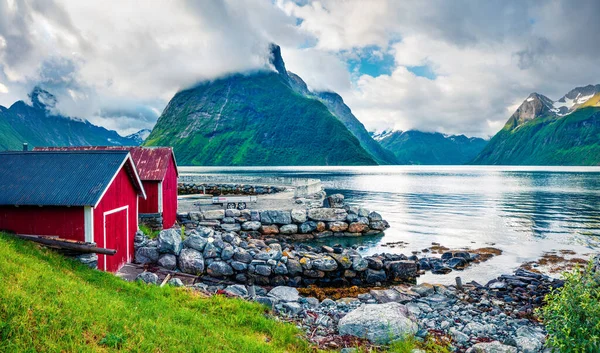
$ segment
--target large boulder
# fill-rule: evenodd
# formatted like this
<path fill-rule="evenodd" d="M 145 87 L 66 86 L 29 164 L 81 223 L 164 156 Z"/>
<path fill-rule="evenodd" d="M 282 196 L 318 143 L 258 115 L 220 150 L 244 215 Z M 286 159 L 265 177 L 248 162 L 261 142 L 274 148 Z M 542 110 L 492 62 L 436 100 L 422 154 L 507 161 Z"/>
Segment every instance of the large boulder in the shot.
<path fill-rule="evenodd" d="M 279 229 L 280 234 L 289 235 L 298 233 L 298 226 L 295 224 L 289 224 L 285 225 L 282 225 Z"/>
<path fill-rule="evenodd" d="M 312 220 L 319 221 L 325 221 L 330 222 L 339 221 L 343 221 L 347 218 L 347 213 L 344 209 L 338 208 L 314 208 L 308 210 L 308 218 Z"/>
<path fill-rule="evenodd" d="M 327 197 L 327 200 L 329 204 L 329 207 L 334 208 L 340 208 L 344 207 L 344 195 L 340 194 L 334 194 Z"/>
<path fill-rule="evenodd" d="M 184 248 L 181 252 L 179 256 L 178 263 L 179 268 L 182 272 L 190 274 L 199 275 L 204 272 L 204 259 L 202 255 L 199 251 L 189 248 Z"/>
<path fill-rule="evenodd" d="M 248 221 L 241 224 L 241 229 L 245 231 L 257 231 L 259 230 L 261 226 L 261 222 L 257 221 Z"/>
<path fill-rule="evenodd" d="M 173 228 L 169 229 L 160 231 L 157 241 L 158 241 L 158 249 L 160 253 L 170 253 L 178 256 L 182 248 L 181 230 Z"/>
<path fill-rule="evenodd" d="M 232 267 L 227 263 L 223 261 L 214 261 L 209 265 L 207 270 L 208 274 L 214 277 L 224 277 L 228 276 L 233 275 L 234 272 Z"/>
<path fill-rule="evenodd" d="M 293 209 L 291 212 L 291 217 L 293 222 L 296 223 L 302 223 L 307 221 L 307 213 L 306 209 Z"/>
<path fill-rule="evenodd" d="M 268 294 L 268 296 L 277 299 L 278 301 L 289 302 L 295 302 L 300 299 L 298 290 L 296 288 L 285 286 L 277 286 L 271 290 Z"/>
<path fill-rule="evenodd" d="M 210 210 L 204 211 L 203 215 L 205 220 L 222 220 L 225 216 L 225 211 L 221 209 L 219 210 Z"/>
<path fill-rule="evenodd" d="M 140 273 L 136 278 L 136 281 L 140 281 L 149 284 L 157 284 L 159 280 L 159 277 L 154 273 L 143 271 L 145 272 Z"/>
<path fill-rule="evenodd" d="M 135 255 L 135 262 L 139 264 L 146 264 L 151 263 L 149 264 L 156 263 L 158 260 L 160 255 L 158 249 L 155 247 L 141 247 L 136 250 Z"/>
<path fill-rule="evenodd" d="M 382 304 L 365 304 L 347 314 L 339 322 L 338 327 L 340 335 L 349 335 L 366 339 L 378 344 L 387 344 L 395 340 L 403 338 L 407 336 L 416 334 L 418 328 L 417 324 L 408 317 L 408 311 L 404 305 L 394 302 Z"/>
<path fill-rule="evenodd" d="M 284 225 L 292 223 L 291 213 L 289 211 L 271 210 L 260 211 L 260 218 L 262 224 L 275 224 Z"/>
<path fill-rule="evenodd" d="M 328 272 L 336 270 L 338 266 L 337 262 L 332 257 L 328 256 L 322 256 L 322 257 L 315 259 L 312 260 L 312 268 L 318 270 Z"/>
<path fill-rule="evenodd" d="M 343 232 L 347 230 L 348 229 L 348 225 L 346 222 L 340 221 L 335 221 L 333 222 L 329 222 L 328 225 L 328 229 L 333 232 Z"/>
<path fill-rule="evenodd" d="M 511 346 L 505 345 L 497 341 L 493 341 L 488 343 L 478 343 L 474 345 L 465 352 L 467 353 L 517 353 L 517 348 Z"/>
<path fill-rule="evenodd" d="M 353 233 L 360 233 L 364 232 L 368 230 L 368 225 L 363 223 L 355 222 L 353 222 L 349 224 L 348 228 L 348 232 Z"/>
<path fill-rule="evenodd" d="M 171 254 L 164 254 L 159 258 L 158 263 L 159 266 L 168 270 L 174 270 L 177 266 L 177 259 L 175 255 Z"/>
<path fill-rule="evenodd" d="M 200 252 L 204 251 L 204 249 L 207 243 L 207 239 L 199 234 L 198 232 L 194 232 L 186 238 L 183 243 L 184 247 L 186 248 L 190 248 L 196 250 Z"/>
<path fill-rule="evenodd" d="M 389 271 L 390 279 L 394 281 L 402 281 L 416 278 L 418 270 L 416 262 L 404 260 L 405 261 L 393 261 L 385 264 Z"/>

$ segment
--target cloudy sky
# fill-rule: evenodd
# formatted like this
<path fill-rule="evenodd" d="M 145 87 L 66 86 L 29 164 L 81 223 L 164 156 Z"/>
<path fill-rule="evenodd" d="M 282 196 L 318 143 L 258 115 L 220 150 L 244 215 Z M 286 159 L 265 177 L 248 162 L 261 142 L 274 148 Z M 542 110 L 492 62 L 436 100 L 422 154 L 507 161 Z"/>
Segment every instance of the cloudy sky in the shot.
<path fill-rule="evenodd" d="M 0 0 L 0 105 L 9 106 L 17 100 L 26 100 L 33 86 L 40 85 L 58 96 L 60 113 L 84 118 L 124 134 L 151 127 L 175 92 L 202 80 L 208 80 L 234 72 L 267 68 L 268 42 L 280 44 L 287 69 L 300 75 L 312 89 L 337 91 L 369 130 L 412 129 L 487 137 L 497 132 L 527 94 L 536 91 L 556 100 L 575 86 L 600 83 L 600 20 L 600 0 L 559 1 L 402 1 L 398 0 L 340 1 L 241 0 L 161 1 Z"/>

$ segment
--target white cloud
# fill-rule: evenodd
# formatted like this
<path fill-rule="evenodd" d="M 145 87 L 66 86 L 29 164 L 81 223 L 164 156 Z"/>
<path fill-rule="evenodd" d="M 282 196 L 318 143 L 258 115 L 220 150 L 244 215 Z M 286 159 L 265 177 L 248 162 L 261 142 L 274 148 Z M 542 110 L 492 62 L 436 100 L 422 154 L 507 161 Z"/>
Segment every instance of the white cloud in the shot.
<path fill-rule="evenodd" d="M 368 129 L 381 129 L 391 127 L 484 136 L 492 135 L 501 127 L 517 104 L 534 90 L 555 99 L 577 85 L 600 82 L 600 48 L 597 44 L 599 1 L 579 1 L 575 7 L 568 1 L 513 1 L 495 2 L 449 1 L 335 0 L 312 1 L 302 4 L 288 0 L 267 1 L 259 0 L 154 1 L 136 2 L 111 0 L 100 2 L 72 0 L 25 0 L 0 3 L 0 83 L 0 104 L 9 105 L 18 99 L 24 99 L 33 86 L 41 82 L 59 96 L 58 108 L 65 114 L 82 117 L 125 133 L 135 129 L 151 127 L 156 117 L 176 91 L 202 80 L 215 78 L 228 73 L 266 67 L 268 42 L 280 43 L 288 69 L 300 75 L 312 89 L 338 91 Z M 365 48 L 375 48 L 369 52 L 374 61 L 392 53 L 395 62 L 390 74 L 374 77 L 350 71 L 347 61 L 361 59 Z M 427 65 L 438 76 L 432 80 L 415 76 L 407 67 Z"/>

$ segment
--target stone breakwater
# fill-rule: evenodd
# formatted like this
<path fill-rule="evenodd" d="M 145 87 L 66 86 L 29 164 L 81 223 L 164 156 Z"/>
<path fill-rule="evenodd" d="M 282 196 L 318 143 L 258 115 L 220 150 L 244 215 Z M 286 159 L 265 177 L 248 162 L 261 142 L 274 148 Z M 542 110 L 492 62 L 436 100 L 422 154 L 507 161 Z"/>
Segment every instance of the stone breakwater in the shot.
<path fill-rule="evenodd" d="M 179 229 L 162 230 L 155 240 L 149 239 L 139 231 L 135 238 L 135 263 L 156 265 L 168 270 L 176 270 L 201 277 L 202 281 L 208 282 L 229 281 L 233 283 L 277 286 L 284 285 L 294 287 L 314 285 L 333 287 L 380 285 L 414 280 L 418 274 L 418 262 L 403 255 L 388 254 L 376 256 L 363 257 L 356 250 L 349 248 L 327 248 L 328 252 L 317 252 L 315 248 L 299 245 L 295 246 L 279 244 L 273 239 L 266 241 L 249 237 L 243 234 L 239 235 L 233 232 L 222 232 L 206 227 L 201 226 L 195 229 L 186 229 L 184 237 Z"/>
<path fill-rule="evenodd" d="M 226 232 L 235 232 L 255 238 L 274 238 L 288 240 L 305 240 L 330 237 L 353 237 L 380 234 L 389 227 L 389 223 L 378 213 L 354 206 L 344 205 L 342 195 L 333 195 L 328 198 L 331 207 L 285 210 L 216 210 L 182 213 L 177 213 L 178 222 L 188 228 L 194 228 L 201 225 L 215 227 Z"/>
<path fill-rule="evenodd" d="M 355 297 L 344 297 L 337 300 L 301 296 L 295 288 L 280 286 L 271 289 L 258 286 L 246 286 L 238 284 L 216 284 L 196 283 L 190 287 L 209 295 L 217 294 L 248 299 L 267 305 L 280 320 L 294 323 L 306 333 L 306 337 L 314 344 L 324 349 L 341 349 L 345 352 L 354 352 L 357 345 L 384 345 L 407 334 L 414 335 L 419 339 L 434 337 L 449 343 L 453 352 L 482 353 L 516 353 L 520 352 L 533 353 L 549 352 L 544 346 L 546 335 L 544 328 L 534 317 L 532 310 L 543 304 L 536 298 L 541 298 L 553 288 L 560 288 L 564 282 L 542 275 L 520 269 L 511 275 L 504 275 L 484 285 L 473 282 L 465 284 L 462 289 L 451 286 L 423 284 L 414 286 L 404 285 L 395 286 L 385 289 L 372 289 Z M 154 273 L 144 272 L 137 279 L 157 284 L 158 278 Z M 184 285 L 177 279 L 173 279 L 168 283 L 178 286 Z"/>
<path fill-rule="evenodd" d="M 203 194 L 216 196 L 223 195 L 261 195 L 279 193 L 287 190 L 287 188 L 282 186 L 264 185 L 253 185 L 229 183 L 178 183 L 178 195 Z"/>

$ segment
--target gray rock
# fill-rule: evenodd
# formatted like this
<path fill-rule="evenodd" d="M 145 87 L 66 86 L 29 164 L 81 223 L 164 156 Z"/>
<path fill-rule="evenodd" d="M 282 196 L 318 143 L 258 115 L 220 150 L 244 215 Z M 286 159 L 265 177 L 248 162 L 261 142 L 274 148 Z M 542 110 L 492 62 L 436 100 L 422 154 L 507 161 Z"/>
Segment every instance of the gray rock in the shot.
<path fill-rule="evenodd" d="M 369 219 L 371 222 L 376 221 L 381 221 L 383 220 L 382 216 L 378 213 L 373 211 L 368 214 Z"/>
<path fill-rule="evenodd" d="M 231 264 L 232 268 L 237 271 L 243 271 L 247 270 L 248 266 L 247 264 L 242 262 L 236 261 L 232 261 Z"/>
<path fill-rule="evenodd" d="M 241 211 L 236 209 L 226 209 L 225 212 L 225 217 L 231 217 L 235 218 L 236 217 L 240 217 L 241 215 Z"/>
<path fill-rule="evenodd" d="M 136 250 L 135 255 L 135 262 L 139 264 L 149 264 L 155 263 L 158 261 L 159 257 L 159 252 L 157 248 L 155 247 L 141 247 Z"/>
<path fill-rule="evenodd" d="M 238 232 L 242 229 L 241 228 L 240 224 L 236 223 L 232 223 L 234 224 L 221 224 L 221 227 L 224 231 L 229 232 Z"/>
<path fill-rule="evenodd" d="M 202 252 L 204 249 L 207 243 L 207 239 L 201 235 L 196 232 L 197 233 L 193 233 L 185 239 L 183 243 L 184 247 L 189 248 L 191 248 L 200 252 Z"/>
<path fill-rule="evenodd" d="M 299 303 L 295 302 L 285 302 L 282 304 L 282 308 L 287 312 L 294 316 L 301 312 L 303 309 L 301 305 Z"/>
<path fill-rule="evenodd" d="M 291 212 L 291 217 L 293 222 L 296 223 L 302 223 L 307 221 L 307 213 L 306 209 L 293 209 Z"/>
<path fill-rule="evenodd" d="M 284 225 L 279 228 L 280 234 L 288 235 L 290 234 L 294 234 L 298 233 L 298 226 L 295 224 L 286 224 L 288 225 Z"/>
<path fill-rule="evenodd" d="M 263 276 L 270 276 L 272 271 L 270 266 L 266 265 L 256 265 L 255 268 L 255 272 L 260 275 Z"/>
<path fill-rule="evenodd" d="M 169 229 L 163 230 L 159 233 L 158 238 L 158 249 L 160 253 L 170 253 L 178 256 L 182 248 L 181 230 L 173 228 Z"/>
<path fill-rule="evenodd" d="M 302 223 L 299 228 L 301 234 L 308 234 L 316 230 L 317 227 L 317 223 L 313 221 L 309 221 Z"/>
<path fill-rule="evenodd" d="M 369 215 L 369 211 L 363 208 L 359 208 L 358 213 L 357 213 L 359 217 L 368 217 Z"/>
<path fill-rule="evenodd" d="M 136 277 L 136 281 L 140 281 L 149 284 L 157 284 L 159 280 L 158 276 L 154 273 L 153 273 L 145 271 L 141 273 Z"/>
<path fill-rule="evenodd" d="M 347 213 L 344 209 L 338 208 L 314 208 L 308 210 L 308 218 L 315 221 L 331 221 L 329 222 L 338 221 L 343 221 L 347 218 Z"/>
<path fill-rule="evenodd" d="M 283 275 L 288 274 L 288 271 L 286 265 L 281 262 L 278 262 L 273 269 L 273 272 L 276 274 Z"/>
<path fill-rule="evenodd" d="M 368 262 L 361 256 L 354 256 L 352 259 L 352 270 L 360 272 L 366 270 L 368 267 Z"/>
<path fill-rule="evenodd" d="M 250 263 L 252 260 L 252 255 L 242 248 L 235 248 L 233 256 L 233 259 L 240 262 L 245 263 Z"/>
<path fill-rule="evenodd" d="M 328 195 L 327 200 L 328 202 L 330 207 L 333 208 L 342 208 L 344 205 L 344 195 L 340 194 L 333 194 L 329 196 Z"/>
<path fill-rule="evenodd" d="M 202 255 L 199 251 L 189 248 L 184 248 L 181 252 L 179 256 L 178 261 L 179 268 L 182 272 L 190 274 L 199 275 L 204 272 L 204 259 Z"/>
<path fill-rule="evenodd" d="M 338 322 L 338 330 L 341 335 L 351 335 L 356 337 L 365 338 L 375 343 L 382 344 L 386 344 L 409 335 L 414 335 L 418 330 L 417 324 L 408 317 L 408 312 L 405 306 L 398 303 L 393 302 L 384 304 L 365 304 L 347 314 Z"/>
<path fill-rule="evenodd" d="M 286 266 L 289 274 L 293 276 L 302 272 L 302 270 L 303 270 L 301 265 L 300 262 L 294 259 L 288 259 Z"/>
<path fill-rule="evenodd" d="M 289 211 L 271 210 L 260 211 L 260 218 L 262 224 L 275 224 L 284 225 L 292 223 L 291 213 Z"/>
<path fill-rule="evenodd" d="M 379 221 L 371 221 L 369 224 L 369 228 L 376 230 L 382 231 L 390 227 L 387 221 L 381 220 Z"/>
<path fill-rule="evenodd" d="M 232 259 L 234 252 L 234 247 L 228 244 L 224 246 L 221 253 L 221 258 L 226 261 Z"/>
<path fill-rule="evenodd" d="M 242 223 L 241 228 L 242 230 L 249 231 L 257 231 L 259 230 L 261 226 L 261 222 L 257 221 L 249 221 Z"/>
<path fill-rule="evenodd" d="M 206 210 L 208 211 L 204 211 L 203 216 L 205 220 L 222 220 L 225 216 L 225 211 L 223 210 Z"/>
<path fill-rule="evenodd" d="M 332 257 L 328 256 L 322 256 L 322 257 L 312 260 L 312 268 L 318 270 L 327 272 L 337 270 L 338 266 L 337 262 Z"/>
<path fill-rule="evenodd" d="M 275 298 L 263 296 L 256 296 L 254 300 L 259 303 L 267 306 L 272 309 L 273 307 L 277 302 L 277 301 Z"/>
<path fill-rule="evenodd" d="M 464 344 L 468 342 L 469 342 L 469 336 L 454 328 L 451 328 L 450 330 L 450 334 L 454 340 L 455 341 L 460 344 Z"/>
<path fill-rule="evenodd" d="M 384 282 L 387 280 L 387 276 L 384 270 L 379 270 L 367 269 L 366 272 L 366 277 L 365 279 L 367 283 L 372 284 L 376 283 L 377 282 Z"/>
<path fill-rule="evenodd" d="M 232 217 L 225 217 L 224 219 L 223 217 L 222 223 L 225 224 L 233 224 L 235 223 L 235 219 Z"/>
<path fill-rule="evenodd" d="M 505 345 L 497 341 L 486 343 L 478 343 L 469 348 L 466 353 L 517 353 L 517 348 L 511 346 Z"/>
<path fill-rule="evenodd" d="M 214 261 L 209 265 L 207 270 L 208 274 L 214 277 L 223 277 L 233 275 L 233 268 L 227 263 L 223 261 Z"/>
<path fill-rule="evenodd" d="M 277 286 L 271 290 L 268 294 L 269 297 L 275 298 L 279 301 L 288 302 L 297 302 L 300 298 L 298 290 L 296 288 L 285 286 Z"/>
<path fill-rule="evenodd" d="M 184 285 L 184 284 L 181 279 L 177 278 L 171 278 L 168 282 L 169 285 L 176 287 L 183 287 Z"/>
<path fill-rule="evenodd" d="M 228 294 L 233 296 L 244 297 L 248 296 L 248 291 L 244 285 L 237 284 L 235 285 L 231 285 L 226 287 L 224 290 Z"/>
<path fill-rule="evenodd" d="M 394 281 L 402 281 L 412 279 L 417 277 L 417 264 L 413 261 L 393 261 L 386 264 L 386 266 L 389 270 L 390 276 Z"/>
<path fill-rule="evenodd" d="M 215 244 L 213 243 L 215 242 L 208 242 L 205 247 L 203 253 L 203 257 L 207 259 L 217 257 L 219 254 L 219 250 Z"/>
<path fill-rule="evenodd" d="M 163 268 L 170 270 L 174 270 L 177 266 L 177 259 L 175 255 L 171 254 L 163 254 L 159 259 L 158 261 L 158 265 Z"/>
<path fill-rule="evenodd" d="M 545 341 L 545 337 L 544 333 L 532 327 L 528 326 L 520 326 L 516 332 L 517 336 L 515 339 L 518 348 L 525 353 L 536 353 L 540 351 Z"/>

